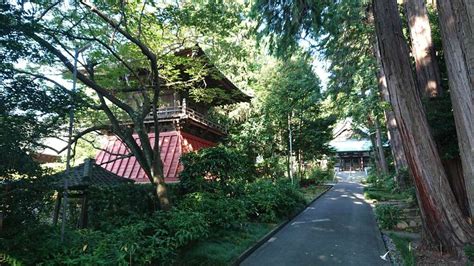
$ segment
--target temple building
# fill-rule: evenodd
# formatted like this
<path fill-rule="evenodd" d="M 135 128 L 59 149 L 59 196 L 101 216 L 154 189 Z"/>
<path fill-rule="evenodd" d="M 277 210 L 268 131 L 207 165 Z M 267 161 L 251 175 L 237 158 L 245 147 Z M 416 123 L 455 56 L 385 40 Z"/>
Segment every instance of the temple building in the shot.
<path fill-rule="evenodd" d="M 350 120 L 345 120 L 336 125 L 333 131 L 333 139 L 330 143 L 330 145 L 336 152 L 336 169 L 340 171 L 362 171 L 369 166 L 372 147 L 372 143 L 369 139 L 361 137 L 363 135 L 368 135 L 368 131 L 364 129 L 354 129 Z"/>
<path fill-rule="evenodd" d="M 219 90 L 218 96 L 213 97 L 211 102 L 196 102 L 190 95 L 192 89 L 178 90 L 169 87 L 164 89 L 160 96 L 160 107 L 157 111 L 159 122 L 159 142 L 164 169 L 165 182 L 176 182 L 182 167 L 179 162 L 180 156 L 185 153 L 216 145 L 227 133 L 225 128 L 207 117 L 210 107 L 250 101 L 251 97 L 240 90 L 218 70 L 215 66 L 211 64 L 202 49 L 197 47 L 192 49 L 186 49 L 178 53 L 179 56 L 194 57 L 199 58 L 207 66 L 212 69 L 212 74 L 207 75 L 199 87 L 200 89 Z M 131 179 L 138 183 L 150 182 L 135 157 L 123 158 L 118 157 L 129 154 L 128 148 L 115 135 L 109 135 L 100 152 L 96 156 L 96 163 L 111 172 L 123 177 Z M 150 130 L 149 132 L 153 132 L 154 120 L 151 112 L 145 122 Z M 156 137 L 153 133 L 149 133 L 149 139 L 152 144 Z"/>

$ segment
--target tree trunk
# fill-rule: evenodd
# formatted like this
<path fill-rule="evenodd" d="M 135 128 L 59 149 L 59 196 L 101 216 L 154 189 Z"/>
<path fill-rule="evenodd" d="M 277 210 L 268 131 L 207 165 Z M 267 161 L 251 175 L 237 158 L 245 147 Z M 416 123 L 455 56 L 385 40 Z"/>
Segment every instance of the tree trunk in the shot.
<path fill-rule="evenodd" d="M 416 76 L 419 90 L 421 95 L 428 98 L 440 96 L 442 92 L 440 72 L 436 57 L 431 35 L 431 28 L 429 22 L 428 15 L 424 0 L 404 0 L 405 7 L 411 39 L 411 51 L 415 60 L 416 72 Z"/>
<path fill-rule="evenodd" d="M 451 189 L 428 124 L 410 64 L 408 47 L 403 37 L 401 22 L 396 0 L 382 1 L 374 0 L 375 27 L 384 71 L 390 95 L 391 104 L 394 111 L 411 174 L 414 180 L 424 231 L 423 237 L 425 242 L 453 252 L 460 252 L 464 245 L 472 241 L 474 233 L 462 214 Z"/>
<path fill-rule="evenodd" d="M 395 177 L 395 181 L 400 188 L 405 188 L 408 186 L 409 182 L 403 172 L 408 168 L 408 163 L 407 163 L 400 134 L 396 122 L 395 116 L 393 110 L 385 110 L 384 112 L 386 120 L 387 128 L 387 133 L 390 144 L 394 165 L 396 173 Z"/>
<path fill-rule="evenodd" d="M 408 182 L 402 173 L 408 166 L 399 130 L 396 122 L 395 115 L 392 109 L 384 110 L 385 119 L 386 117 L 387 134 L 390 141 L 390 145 L 395 168 L 396 171 L 395 180 L 400 188 L 406 188 Z M 387 86 L 385 75 L 383 69 L 377 42 L 375 37 L 374 48 L 374 55 L 376 59 L 378 67 L 378 85 L 383 101 L 390 103 L 390 97 L 389 92 Z"/>
<path fill-rule="evenodd" d="M 474 35 L 474 3 L 472 1 L 449 1 L 445 0 L 443 1 L 438 1 L 441 31 L 449 80 L 450 94 L 452 102 L 454 119 L 455 121 L 463 173 L 470 209 L 470 216 L 473 217 L 474 213 Z"/>
<path fill-rule="evenodd" d="M 463 176 L 462 170 L 462 166 L 460 158 L 456 156 L 456 158 L 442 160 L 444 168 L 447 174 L 449 182 L 462 212 L 466 217 L 469 217 L 469 204 L 466 192 L 466 188 Z"/>
<path fill-rule="evenodd" d="M 373 151 L 374 157 L 375 166 L 377 173 L 377 174 L 381 174 L 382 172 L 380 160 L 379 155 L 377 150 L 377 146 L 375 136 L 374 138 L 373 134 L 369 134 L 369 136 L 371 143 Z M 369 125 L 371 125 L 370 119 L 369 121 Z"/>
<path fill-rule="evenodd" d="M 154 184 L 156 188 L 156 191 L 157 195 L 160 205 L 160 209 L 166 211 L 167 211 L 171 208 L 171 204 L 168 197 L 166 184 L 165 183 L 162 164 L 161 159 L 162 158 L 158 155 L 157 159 L 155 156 L 155 161 L 152 166 L 153 185 Z"/>
<path fill-rule="evenodd" d="M 375 118 L 374 121 L 375 128 L 376 138 L 377 151 L 379 156 L 380 162 L 380 166 L 381 170 L 384 175 L 388 175 L 389 173 L 386 159 L 383 147 L 381 130 L 377 118 Z"/>
<path fill-rule="evenodd" d="M 394 177 L 395 181 L 400 188 L 406 188 L 409 180 L 406 180 L 402 172 L 408 168 L 408 164 L 406 158 L 399 130 L 396 121 L 394 113 L 392 109 L 383 110 L 386 121 L 387 135 L 390 142 L 390 146 L 395 168 L 396 174 Z M 381 100 L 390 104 L 390 97 L 380 55 L 377 40 L 376 36 L 373 40 L 373 52 L 378 68 L 377 75 L 379 91 L 381 95 Z M 367 16 L 369 23 L 373 24 L 374 22 L 373 10 L 372 6 L 369 6 Z"/>

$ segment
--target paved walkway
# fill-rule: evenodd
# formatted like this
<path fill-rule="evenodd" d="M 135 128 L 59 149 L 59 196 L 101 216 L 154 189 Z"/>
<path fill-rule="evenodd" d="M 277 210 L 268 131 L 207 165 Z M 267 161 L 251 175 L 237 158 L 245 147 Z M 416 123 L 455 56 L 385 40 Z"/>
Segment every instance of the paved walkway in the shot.
<path fill-rule="evenodd" d="M 341 181 L 294 219 L 246 259 L 241 265 L 256 265 L 260 266 L 267 265 L 377 265 L 390 265 L 379 257 L 386 252 L 370 205 L 363 200 L 363 188 L 360 184 L 345 181 Z"/>

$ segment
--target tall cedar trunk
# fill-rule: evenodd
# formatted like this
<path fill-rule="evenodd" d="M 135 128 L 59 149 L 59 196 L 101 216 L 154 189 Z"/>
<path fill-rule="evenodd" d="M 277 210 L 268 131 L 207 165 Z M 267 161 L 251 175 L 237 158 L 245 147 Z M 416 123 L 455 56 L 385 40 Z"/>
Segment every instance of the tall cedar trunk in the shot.
<path fill-rule="evenodd" d="M 394 178 L 399 187 L 403 188 L 407 187 L 408 180 L 405 180 L 405 176 L 401 173 L 408 168 L 408 164 L 406 158 L 399 130 L 396 121 L 394 113 L 392 109 L 387 109 L 383 111 L 386 120 L 387 134 L 390 144 L 391 151 L 395 168 L 396 174 Z M 390 97 L 382 64 L 378 47 L 377 38 L 375 37 L 373 41 L 373 53 L 377 64 L 378 70 L 377 72 L 378 86 L 381 96 L 381 100 L 390 103 Z M 369 23 L 373 24 L 374 23 L 372 6 L 369 6 L 367 15 Z"/>
<path fill-rule="evenodd" d="M 370 134 L 369 136 L 371 143 L 373 151 L 374 156 L 374 160 L 376 168 L 378 174 L 382 174 L 382 170 L 379 156 L 376 139 L 373 134 Z M 368 124 L 371 128 L 372 123 L 370 119 L 368 119 Z"/>
<path fill-rule="evenodd" d="M 386 1 L 373 0 L 376 31 L 383 67 L 386 77 L 391 102 L 399 128 L 410 171 L 414 180 L 418 202 L 420 208 L 424 231 L 423 237 L 426 243 L 433 244 L 453 252 L 459 252 L 464 245 L 473 239 L 474 232 L 463 216 L 452 192 L 449 186 L 448 180 L 428 125 L 427 121 L 410 64 L 408 47 L 403 37 L 402 28 L 396 0 Z"/>
<path fill-rule="evenodd" d="M 438 2 L 441 29 L 446 63 L 448 72 L 450 92 L 457 135 L 463 172 L 470 209 L 470 214 L 472 218 L 474 214 L 474 35 L 474 4 L 472 0 L 468 1 L 450 1 L 444 0 Z"/>
<path fill-rule="evenodd" d="M 427 98 L 441 96 L 442 91 L 439 67 L 436 59 L 435 50 L 432 42 L 431 31 L 427 11 L 424 0 L 404 0 L 407 19 L 410 33 L 411 43 L 411 51 L 415 60 L 416 74 L 420 94 Z"/>
<path fill-rule="evenodd" d="M 380 160 L 380 166 L 381 170 L 384 175 L 388 175 L 389 173 L 386 159 L 383 147 L 382 138 L 381 129 L 378 122 L 377 118 L 375 118 L 374 121 L 376 137 L 376 142 L 378 155 Z"/>
<path fill-rule="evenodd" d="M 405 180 L 405 176 L 402 172 L 408 168 L 408 165 L 403 146 L 400 133 L 396 122 L 395 115 L 392 109 L 384 110 L 386 120 L 386 124 L 388 133 L 387 134 L 390 141 L 390 145 L 395 168 L 396 171 L 395 180 L 399 187 L 406 188 L 409 180 Z M 375 50 L 374 52 L 378 66 L 378 83 L 379 89 L 381 93 L 383 101 L 390 103 L 390 97 L 386 82 L 385 74 L 384 74 L 377 42 L 373 45 Z"/>
<path fill-rule="evenodd" d="M 384 113 L 386 120 L 387 127 L 387 131 L 388 138 L 390 142 L 390 146 L 394 164 L 396 174 L 394 177 L 395 181 L 400 188 L 407 188 L 409 184 L 409 181 L 404 173 L 408 168 L 408 164 L 405 155 L 401 138 L 400 133 L 397 126 L 394 112 L 391 110 L 385 110 Z"/>
<path fill-rule="evenodd" d="M 463 178 L 462 167 L 461 161 L 459 157 L 454 157 L 456 158 L 446 159 L 442 160 L 444 168 L 447 174 L 449 182 L 462 212 L 466 217 L 469 217 L 469 204 L 467 196 L 465 183 Z"/>

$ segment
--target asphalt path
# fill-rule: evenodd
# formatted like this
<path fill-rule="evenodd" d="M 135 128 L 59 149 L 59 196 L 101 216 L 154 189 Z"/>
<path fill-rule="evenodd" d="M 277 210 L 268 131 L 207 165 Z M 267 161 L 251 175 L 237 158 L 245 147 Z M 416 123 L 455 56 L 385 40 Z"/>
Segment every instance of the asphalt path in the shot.
<path fill-rule="evenodd" d="M 355 182 L 341 181 L 319 199 L 314 202 L 240 264 L 244 266 L 283 265 L 391 265 L 380 258 L 386 251 L 384 244 L 377 226 L 373 212 L 370 205 L 364 201 L 363 192 L 363 186 Z"/>

